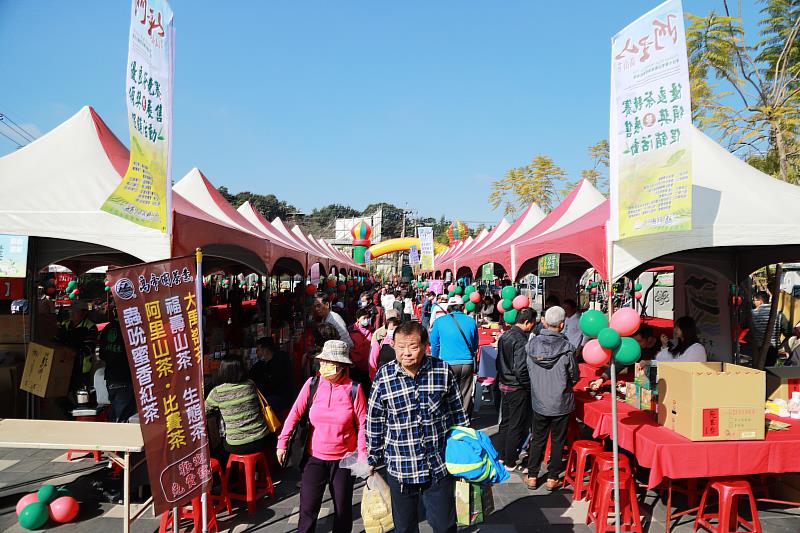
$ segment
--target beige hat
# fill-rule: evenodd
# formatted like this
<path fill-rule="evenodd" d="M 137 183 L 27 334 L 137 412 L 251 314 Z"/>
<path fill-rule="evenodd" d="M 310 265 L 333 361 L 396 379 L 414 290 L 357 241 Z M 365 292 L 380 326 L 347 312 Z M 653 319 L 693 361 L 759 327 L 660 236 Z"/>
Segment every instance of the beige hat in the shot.
<path fill-rule="evenodd" d="M 324 343 L 322 351 L 316 358 L 325 361 L 341 363 L 349 365 L 353 364 L 349 356 L 349 347 L 344 341 L 338 340 L 329 340 Z"/>
<path fill-rule="evenodd" d="M 390 309 L 385 312 L 385 319 L 394 318 L 400 318 L 399 312 L 395 309 Z"/>

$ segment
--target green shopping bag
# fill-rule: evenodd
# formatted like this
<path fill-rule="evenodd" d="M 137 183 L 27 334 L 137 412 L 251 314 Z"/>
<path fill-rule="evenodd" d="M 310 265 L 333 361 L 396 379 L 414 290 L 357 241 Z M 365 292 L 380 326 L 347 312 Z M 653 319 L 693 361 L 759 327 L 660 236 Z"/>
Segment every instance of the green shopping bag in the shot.
<path fill-rule="evenodd" d="M 456 479 L 455 488 L 455 497 L 456 517 L 458 525 L 468 526 L 484 522 L 485 518 L 494 511 L 494 503 L 491 485 L 483 485 L 467 482 L 462 479 Z"/>

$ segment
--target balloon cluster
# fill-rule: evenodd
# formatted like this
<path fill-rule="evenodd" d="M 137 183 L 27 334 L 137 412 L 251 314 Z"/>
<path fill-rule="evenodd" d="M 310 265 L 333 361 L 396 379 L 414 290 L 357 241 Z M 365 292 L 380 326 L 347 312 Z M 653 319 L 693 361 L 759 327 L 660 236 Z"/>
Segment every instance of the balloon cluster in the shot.
<path fill-rule="evenodd" d="M 34 530 L 41 529 L 49 519 L 57 524 L 71 522 L 77 515 L 79 511 L 79 505 L 76 499 L 71 497 L 64 488 L 57 488 L 52 485 L 43 485 L 38 492 L 26 494 L 17 502 L 16 509 L 19 524 L 23 529 Z"/>
<path fill-rule="evenodd" d="M 465 304 L 465 310 L 468 312 L 474 312 L 477 308 L 478 303 L 481 301 L 481 292 L 476 286 L 472 285 L 468 285 L 464 290 L 464 296 L 467 300 Z"/>
<path fill-rule="evenodd" d="M 76 280 L 72 280 L 67 284 L 66 291 L 70 300 L 74 300 L 78 297 L 80 293 L 80 289 Z"/>
<path fill-rule="evenodd" d="M 54 278 L 49 278 L 44 284 L 44 292 L 49 296 L 53 296 L 57 291 L 57 289 Z"/>
<path fill-rule="evenodd" d="M 642 296 L 642 287 L 641 283 L 637 282 L 632 286 L 630 293 L 631 291 L 631 296 L 635 298 L 637 300 L 641 300 Z"/>
<path fill-rule="evenodd" d="M 468 228 L 463 222 L 456 220 L 447 228 L 446 233 L 451 244 L 461 240 L 465 240 L 468 236 Z"/>
<path fill-rule="evenodd" d="M 104 283 L 104 290 L 105 292 L 109 292 L 111 288 L 111 282 L 109 278 L 105 278 Z"/>
<path fill-rule="evenodd" d="M 586 288 L 586 289 L 589 293 L 593 295 L 597 294 L 598 290 L 598 282 L 594 281 L 587 283 Z"/>
<path fill-rule="evenodd" d="M 605 314 L 597 310 L 589 310 L 582 314 L 579 321 L 580 330 L 587 336 L 593 338 L 583 347 L 583 358 L 586 363 L 595 366 L 602 366 L 608 364 L 612 356 L 615 361 L 623 365 L 628 365 L 637 362 L 641 355 L 641 349 L 637 341 L 631 337 L 639 328 L 641 321 L 639 313 L 634 308 L 620 308 L 613 314 L 610 323 Z"/>
<path fill-rule="evenodd" d="M 224 289 L 229 289 L 231 285 L 230 279 L 226 277 L 221 280 L 221 287 Z"/>
<path fill-rule="evenodd" d="M 515 287 L 510 285 L 502 288 L 500 293 L 501 299 L 497 305 L 497 309 L 503 316 L 503 320 L 508 324 L 514 324 L 519 310 L 526 308 L 530 306 L 530 302 L 528 297 L 523 295 L 519 295 Z"/>

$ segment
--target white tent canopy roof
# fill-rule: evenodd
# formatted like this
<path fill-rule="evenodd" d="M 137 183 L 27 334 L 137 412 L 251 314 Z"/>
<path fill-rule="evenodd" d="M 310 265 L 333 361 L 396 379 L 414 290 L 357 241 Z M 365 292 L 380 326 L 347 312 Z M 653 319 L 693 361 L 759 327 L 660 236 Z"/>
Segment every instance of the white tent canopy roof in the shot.
<path fill-rule="evenodd" d="M 771 262 L 800 258 L 800 248 L 791 249 L 800 244 L 800 219 L 796 216 L 800 205 L 800 187 L 781 181 L 761 172 L 727 151 L 695 127 L 693 133 L 692 156 L 692 230 L 660 233 L 625 239 L 614 244 L 612 275 L 615 279 L 656 258 L 671 254 L 674 260 L 677 253 L 696 249 L 694 260 L 700 260 L 703 254 L 716 255 L 722 263 L 727 262 L 729 270 L 733 268 L 732 261 L 746 268 L 755 268 Z M 730 247 L 731 254 L 724 258 L 721 250 L 710 251 L 703 249 Z"/>
<path fill-rule="evenodd" d="M 143 261 L 152 261 L 168 258 L 170 254 L 170 240 L 167 234 L 131 222 L 100 210 L 101 206 L 119 184 L 128 160 L 127 150 L 88 105 L 57 127 L 28 145 L 0 159 L 0 177 L 4 190 L 0 198 L 0 227 L 3 233 L 77 241 L 106 247 L 124 252 Z"/>

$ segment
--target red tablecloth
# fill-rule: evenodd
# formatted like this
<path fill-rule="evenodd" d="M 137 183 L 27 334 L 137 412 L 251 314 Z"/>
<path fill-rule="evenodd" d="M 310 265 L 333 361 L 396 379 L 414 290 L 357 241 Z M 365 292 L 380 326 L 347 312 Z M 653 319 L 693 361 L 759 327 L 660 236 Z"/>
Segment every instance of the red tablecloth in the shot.
<path fill-rule="evenodd" d="M 654 335 L 657 339 L 663 334 L 669 336 L 667 337 L 672 338 L 674 333 L 674 323 L 672 319 L 659 318 L 655 317 L 642 317 L 641 322 L 650 326 L 653 330 Z"/>
<path fill-rule="evenodd" d="M 495 340 L 491 333 L 495 332 L 499 333 L 500 330 L 495 330 L 487 328 L 482 328 L 478 327 L 479 340 L 479 346 L 483 346 L 492 344 Z"/>
<path fill-rule="evenodd" d="M 647 487 L 653 488 L 659 485 L 664 477 L 672 479 L 697 478 L 768 473 L 800 472 L 800 424 L 794 422 L 788 429 L 781 431 L 768 431 L 764 441 L 717 441 L 693 442 L 667 428 L 657 425 L 654 414 L 636 409 L 618 401 L 618 446 L 634 454 L 639 465 L 651 469 Z M 576 415 L 594 430 L 594 437 L 611 435 L 611 393 L 603 393 L 603 400 L 596 400 L 586 393 L 576 393 L 578 407 Z"/>

